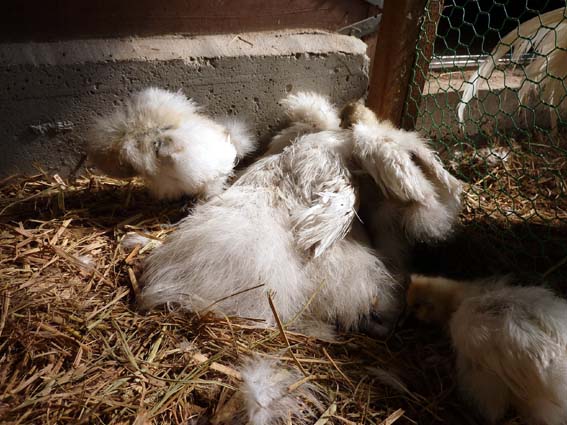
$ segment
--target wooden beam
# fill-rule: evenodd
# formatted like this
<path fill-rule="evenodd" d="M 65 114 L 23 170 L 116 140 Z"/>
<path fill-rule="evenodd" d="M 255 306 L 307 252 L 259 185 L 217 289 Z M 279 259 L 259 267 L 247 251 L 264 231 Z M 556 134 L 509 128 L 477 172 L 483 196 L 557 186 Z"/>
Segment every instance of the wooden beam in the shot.
<path fill-rule="evenodd" d="M 367 55 L 369 58 L 369 73 L 371 73 L 373 68 L 374 61 L 374 57 L 376 50 L 376 44 L 378 36 L 378 32 L 373 33 L 361 38 L 367 45 Z M 377 15 L 382 13 L 382 9 L 377 6 L 369 6 L 367 14 L 368 17 Z"/>
<path fill-rule="evenodd" d="M 370 81 L 369 93 L 367 105 L 377 114 L 379 118 L 389 120 L 395 125 L 400 126 L 413 68 L 415 61 L 421 19 L 425 10 L 426 0 L 385 0 L 384 9 L 377 42 L 373 68 Z"/>
<path fill-rule="evenodd" d="M 362 0 L 212 0 L 169 0 L 165 1 L 149 0 L 58 0 L 52 1 L 38 0 L 6 1 L 0 15 L 0 41 L 43 41 L 82 38 L 91 38 L 129 36 L 149 36 L 176 33 L 194 35 L 305 28 L 335 30 L 368 17 L 369 4 Z"/>
<path fill-rule="evenodd" d="M 414 129 L 417 121 L 424 85 L 428 78 L 429 71 L 429 67 L 433 53 L 438 24 L 443 10 L 443 0 L 429 0 L 427 4 L 427 13 L 424 14 L 423 27 L 418 43 L 417 56 L 415 62 L 412 82 L 411 80 L 409 91 L 402 116 L 401 127 L 410 131 Z"/>

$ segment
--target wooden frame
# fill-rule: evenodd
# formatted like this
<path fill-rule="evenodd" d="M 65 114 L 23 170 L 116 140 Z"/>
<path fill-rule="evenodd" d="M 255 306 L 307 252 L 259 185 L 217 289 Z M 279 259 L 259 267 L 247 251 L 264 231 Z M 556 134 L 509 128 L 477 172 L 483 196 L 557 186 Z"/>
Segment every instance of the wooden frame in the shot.
<path fill-rule="evenodd" d="M 391 121 L 394 125 L 410 129 L 414 127 L 418 111 L 420 99 L 426 77 L 426 72 L 416 76 L 412 85 L 413 67 L 417 65 L 422 69 L 427 69 L 433 52 L 433 46 L 437 24 L 441 14 L 443 0 L 429 0 L 430 13 L 425 15 L 426 0 L 386 0 L 385 3 L 374 56 L 374 64 L 371 74 L 368 100 L 367 105 L 382 119 Z M 406 109 L 406 100 L 409 94 L 415 101 Z M 419 38 L 422 21 L 426 30 L 425 37 Z M 418 50 L 423 53 L 417 57 Z"/>
<path fill-rule="evenodd" d="M 371 16 L 376 7 L 363 0 L 171 0 L 166 1 L 148 0 L 90 0 L 86 1 L 68 0 L 47 1 L 37 0 L 10 1 L 4 5 L 0 19 L 0 41 L 44 41 L 70 39 L 139 36 L 150 36 L 168 34 L 196 35 L 305 28 L 336 30 Z"/>

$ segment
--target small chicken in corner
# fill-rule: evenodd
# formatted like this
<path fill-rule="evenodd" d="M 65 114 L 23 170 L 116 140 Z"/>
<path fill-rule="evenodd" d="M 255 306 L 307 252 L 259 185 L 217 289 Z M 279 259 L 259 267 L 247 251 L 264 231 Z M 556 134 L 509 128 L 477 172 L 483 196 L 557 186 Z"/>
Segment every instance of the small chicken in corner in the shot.
<path fill-rule="evenodd" d="M 567 303 L 545 288 L 532 286 L 520 287 L 509 286 L 506 278 L 494 278 L 472 282 L 458 281 L 437 277 L 414 276 L 407 293 L 408 306 L 420 320 L 447 325 L 457 357 L 457 367 L 460 387 L 464 395 L 474 403 L 482 415 L 492 423 L 499 421 L 510 408 L 514 408 L 530 423 L 550 425 L 567 424 L 567 322 Z"/>
<path fill-rule="evenodd" d="M 153 196 L 159 199 L 174 199 L 187 195 L 208 198 L 223 191 L 227 180 L 231 175 L 237 160 L 256 150 L 256 142 L 244 123 L 236 119 L 213 120 L 201 112 L 196 104 L 179 92 L 172 92 L 157 88 L 147 88 L 131 96 L 122 106 L 112 113 L 99 119 L 91 130 L 87 150 L 90 163 L 109 176 L 119 178 L 142 176 Z"/>

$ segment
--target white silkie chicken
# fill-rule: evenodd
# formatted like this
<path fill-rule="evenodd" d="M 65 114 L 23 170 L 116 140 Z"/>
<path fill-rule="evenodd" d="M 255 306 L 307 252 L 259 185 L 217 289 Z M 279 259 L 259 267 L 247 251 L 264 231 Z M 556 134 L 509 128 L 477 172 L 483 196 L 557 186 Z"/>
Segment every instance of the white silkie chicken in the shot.
<path fill-rule="evenodd" d="M 460 386 L 465 396 L 472 400 L 487 420 L 494 423 L 501 419 L 512 406 L 530 423 L 550 425 L 567 424 L 567 303 L 548 290 L 540 287 L 511 287 L 502 277 L 487 281 L 465 282 L 433 277 L 413 276 L 407 297 L 408 305 L 415 312 L 418 319 L 449 325 L 450 333 L 457 356 L 457 367 Z"/>
<path fill-rule="evenodd" d="M 434 152 L 429 148 L 427 142 L 416 133 L 394 128 L 388 121 L 380 121 L 372 111 L 359 102 L 351 102 L 341 110 L 341 127 L 352 128 L 354 141 L 352 154 L 355 164 L 362 173 L 358 172 L 360 187 L 360 216 L 371 239 L 373 247 L 397 281 L 402 284 L 399 297 L 403 298 L 409 279 L 409 257 L 412 246 L 417 242 L 434 243 L 446 239 L 453 232 L 460 211 L 462 186 L 459 181 L 446 171 Z"/>
<path fill-rule="evenodd" d="M 282 322 L 287 322 L 302 312 L 301 319 L 294 324 L 298 328 L 319 333 L 325 323 L 353 330 L 369 324 L 376 315 L 386 326 L 375 331 L 382 334 L 391 326 L 402 308 L 404 290 L 377 254 L 370 248 L 364 230 L 355 219 L 358 199 L 356 180 L 351 173 L 358 163 L 370 166 L 381 186 L 384 172 L 375 172 L 374 167 L 387 167 L 391 169 L 397 165 L 382 164 L 382 156 L 360 149 L 371 142 L 373 128 L 358 123 L 353 131 L 340 129 L 338 113 L 325 98 L 309 92 L 290 96 L 282 102 L 292 120 L 291 126 L 275 137 L 267 155 L 246 169 L 236 182 L 220 196 L 196 207 L 164 244 L 147 258 L 142 279 L 144 286 L 140 301 L 146 308 L 168 303 L 193 311 L 215 310 L 225 314 L 262 319 L 271 325 L 275 321 L 266 296 L 271 293 Z M 416 230 L 418 223 L 410 222 L 411 218 L 425 215 L 405 198 L 399 209 L 410 217 L 407 231 Z M 419 147 L 414 147 L 430 161 L 436 161 L 429 151 Z M 411 161 L 397 164 L 403 172 L 415 166 Z M 444 198 L 434 192 L 429 202 L 443 202 Z M 416 180 L 404 182 L 408 186 L 425 184 Z M 425 171 L 412 178 L 429 178 Z M 420 234 L 431 232 L 427 226 Z M 396 181 L 397 188 L 404 185 Z"/>
<path fill-rule="evenodd" d="M 394 210 L 392 216 L 397 217 L 406 236 L 413 241 L 429 241 L 444 240 L 452 231 L 460 212 L 462 187 L 459 181 L 444 169 L 443 165 L 434 152 L 428 146 L 426 141 L 417 133 L 395 128 L 389 121 L 379 121 L 369 109 L 358 103 L 352 103 L 343 108 L 342 119 L 343 125 L 352 125 L 354 142 L 352 155 L 356 160 L 361 168 L 371 176 L 379 188 L 383 198 L 387 200 L 387 208 Z M 384 221 L 384 217 L 380 215 L 380 221 Z"/>
<path fill-rule="evenodd" d="M 87 151 L 90 162 L 103 172 L 113 177 L 126 177 L 141 176 L 154 196 L 159 199 L 173 199 L 186 195 L 207 198 L 222 191 L 238 159 L 253 151 L 257 145 L 244 123 L 234 119 L 214 120 L 201 113 L 198 106 L 180 92 L 171 92 L 157 88 L 147 88 L 127 99 L 124 105 L 109 115 L 98 120 L 91 132 Z"/>

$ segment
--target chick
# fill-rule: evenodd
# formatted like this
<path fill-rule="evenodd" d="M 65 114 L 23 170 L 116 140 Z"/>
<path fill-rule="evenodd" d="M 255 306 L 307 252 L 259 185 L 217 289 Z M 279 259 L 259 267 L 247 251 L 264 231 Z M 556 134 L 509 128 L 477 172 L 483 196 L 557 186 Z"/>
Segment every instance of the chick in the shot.
<path fill-rule="evenodd" d="M 513 407 L 531 423 L 550 425 L 564 424 L 567 420 L 567 329 L 567 303 L 548 290 L 540 287 L 513 287 L 508 285 L 505 279 L 495 278 L 487 281 L 463 282 L 440 278 L 413 276 L 407 295 L 408 306 L 413 309 L 420 320 L 448 324 L 451 338 L 456 352 L 459 383 L 462 391 L 490 422 L 496 422 L 502 418 L 509 408 Z"/>
<path fill-rule="evenodd" d="M 409 280 L 409 264 L 411 248 L 416 241 L 434 242 L 445 239 L 451 234 L 458 219 L 461 203 L 461 183 L 447 172 L 435 154 L 418 134 L 397 129 L 388 121 L 380 121 L 372 111 L 359 101 L 354 101 L 345 105 L 341 112 L 341 127 L 352 129 L 353 136 L 352 155 L 360 187 L 360 207 L 359 214 L 370 237 L 373 246 L 391 274 L 399 284 L 397 296 L 402 305 Z"/>
<path fill-rule="evenodd" d="M 162 304 L 176 305 L 192 311 L 214 310 L 223 314 L 263 319 L 267 324 L 275 324 L 274 315 L 268 302 L 268 294 L 272 297 L 281 320 L 285 323 L 301 313 L 294 326 L 303 331 L 315 330 L 319 334 L 329 330 L 323 324 L 333 325 L 337 322 L 342 329 L 357 329 L 375 313 L 379 312 L 383 317 L 394 316 L 400 309 L 391 293 L 398 284 L 387 271 L 382 261 L 358 235 L 358 225 L 353 225 L 357 195 L 356 182 L 348 168 L 343 150 L 352 140 L 351 132 L 338 130 L 338 113 L 323 97 L 299 94 L 291 98 L 288 114 L 296 119 L 292 124 L 301 136 L 287 141 L 281 152 L 266 156 L 247 168 L 233 185 L 218 197 L 198 206 L 169 237 L 165 244 L 153 251 L 147 259 L 142 280 L 144 286 L 139 302 L 149 308 Z M 314 125 L 321 110 L 332 111 L 331 131 L 325 122 Z M 318 108 L 312 108 L 314 98 Z M 290 132 L 284 131 L 281 140 Z"/>
<path fill-rule="evenodd" d="M 186 195 L 207 198 L 222 191 L 235 165 L 237 159 L 254 150 L 256 142 L 242 122 L 235 120 L 215 121 L 199 112 L 198 106 L 179 92 L 175 93 L 157 88 L 149 88 L 135 94 L 113 113 L 98 120 L 90 133 L 88 155 L 92 164 L 108 175 L 119 178 L 137 176 L 143 177 L 151 193 L 158 199 L 173 199 Z"/>
<path fill-rule="evenodd" d="M 290 120 L 290 125 L 275 136 L 265 156 L 247 168 L 226 192 L 195 209 L 169 237 L 166 243 L 151 253 L 147 260 L 142 280 L 144 287 L 139 302 L 148 309 L 164 303 L 195 311 L 214 310 L 222 314 L 257 318 L 274 325 L 274 317 L 267 295 L 272 296 L 281 321 L 294 320 L 296 329 L 328 335 L 328 325 L 337 324 L 344 330 L 365 329 L 380 337 L 389 331 L 403 308 L 405 283 L 410 277 L 390 265 L 398 263 L 401 254 L 395 244 L 409 244 L 408 230 L 403 227 L 405 217 L 415 209 L 414 203 L 388 199 L 383 193 L 387 180 L 375 169 L 384 167 L 384 156 L 377 155 L 369 160 L 356 149 L 357 136 L 355 131 L 341 129 L 338 111 L 323 96 L 313 93 L 297 93 L 281 101 Z M 370 196 L 377 196 L 376 202 L 387 206 L 379 217 L 378 229 L 384 232 L 377 239 L 393 240 L 373 251 L 365 230 L 355 219 L 359 202 L 358 179 L 353 175 L 363 164 L 363 171 L 377 176 Z M 414 149 L 423 151 L 427 161 L 436 161 L 416 136 Z M 415 167 L 411 160 L 397 166 L 400 170 Z M 386 131 L 381 124 L 372 123 L 371 131 Z M 407 186 L 429 184 L 417 180 L 404 182 Z M 440 208 L 459 209 L 443 205 L 445 199 L 437 199 Z M 369 145 L 382 140 L 364 140 Z M 423 172 L 415 178 L 428 179 Z"/>
<path fill-rule="evenodd" d="M 344 107 L 341 114 L 343 127 L 352 129 L 354 141 L 352 154 L 361 169 L 371 176 L 384 198 L 386 207 L 380 210 L 375 221 L 384 222 L 392 221 L 392 214 L 400 224 L 402 232 L 412 241 L 432 242 L 446 239 L 454 229 L 460 211 L 462 187 L 460 181 L 447 172 L 436 154 L 418 133 L 395 128 L 390 122 L 378 120 L 375 114 L 359 102 L 351 102 Z"/>

